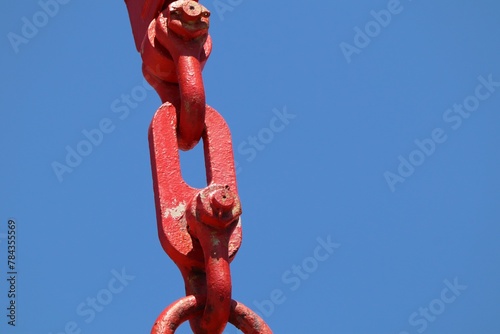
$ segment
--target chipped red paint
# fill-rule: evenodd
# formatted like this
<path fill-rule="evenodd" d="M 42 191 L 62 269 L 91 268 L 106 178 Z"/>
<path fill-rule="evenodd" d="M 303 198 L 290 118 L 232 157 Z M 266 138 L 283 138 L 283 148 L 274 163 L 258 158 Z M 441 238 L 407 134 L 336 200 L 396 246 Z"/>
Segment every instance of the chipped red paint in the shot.
<path fill-rule="evenodd" d="M 159 235 L 163 248 L 179 267 L 186 283 L 192 280 L 192 272 L 196 276 L 201 270 L 206 272 L 205 288 L 200 291 L 186 291 L 190 294 L 206 294 L 206 309 L 201 326 L 208 333 L 221 333 L 228 320 L 231 300 L 231 282 L 229 263 L 239 249 L 241 242 L 241 226 L 240 219 L 241 209 L 237 195 L 236 177 L 229 129 L 224 120 L 214 109 L 207 107 L 203 137 L 204 151 L 207 169 L 206 175 L 208 186 L 203 189 L 192 188 L 182 179 L 176 136 L 176 108 L 167 102 L 156 113 L 151 124 L 149 136 Z M 232 204 L 223 210 L 213 208 L 211 199 L 219 196 L 219 191 L 226 192 L 226 200 L 230 195 Z M 189 283 L 186 290 L 191 290 Z"/>
<path fill-rule="evenodd" d="M 149 138 L 158 230 L 161 245 L 179 268 L 185 282 L 186 296 L 163 310 L 151 332 L 161 334 L 173 333 L 182 322 L 189 320 L 193 332 L 199 334 L 221 334 L 229 321 L 245 333 L 272 334 L 272 332 L 262 319 L 242 304 L 232 300 L 231 289 L 230 263 L 240 247 L 242 237 L 240 216 L 242 212 L 237 187 L 231 136 L 228 126 L 220 114 L 205 103 L 202 69 L 210 54 L 212 46 L 208 33 L 210 12 L 196 1 L 126 0 L 137 49 L 141 52 L 144 76 L 159 94 L 163 104 L 154 115 L 149 131 Z M 203 142 L 206 171 L 207 187 L 200 189 L 189 186 L 182 177 L 178 150 L 188 150 L 194 147 L 201 138 Z"/>

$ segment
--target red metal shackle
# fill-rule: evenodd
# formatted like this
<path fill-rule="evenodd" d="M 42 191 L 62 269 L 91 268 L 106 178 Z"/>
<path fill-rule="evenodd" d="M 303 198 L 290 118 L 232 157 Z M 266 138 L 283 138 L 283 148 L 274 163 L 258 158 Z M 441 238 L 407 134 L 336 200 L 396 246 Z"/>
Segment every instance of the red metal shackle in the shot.
<path fill-rule="evenodd" d="M 204 301 L 191 295 L 182 298 L 173 303 L 163 311 L 157 319 L 150 334 L 173 334 L 180 325 L 188 319 L 201 314 L 203 307 Z M 228 321 L 245 334 L 272 334 L 271 330 L 268 326 L 259 316 L 246 306 L 232 299 L 231 306 L 231 315 Z"/>
<path fill-rule="evenodd" d="M 208 185 L 205 189 L 192 188 L 182 178 L 179 159 L 179 153 L 176 141 L 176 109 L 167 102 L 156 113 L 150 127 L 150 145 L 159 237 L 163 248 L 180 269 L 185 281 L 187 294 L 205 295 L 206 299 L 205 311 L 201 320 L 193 319 L 190 324 L 200 332 L 213 333 L 221 333 L 229 319 L 231 299 L 231 281 L 229 264 L 241 245 L 241 226 L 239 218 L 241 211 L 237 190 L 232 147 L 229 130 L 224 120 L 214 109 L 207 107 L 203 137 L 207 181 Z"/>
<path fill-rule="evenodd" d="M 241 246 L 241 207 L 237 191 L 234 161 L 230 132 L 223 118 L 213 109 L 206 105 L 202 69 L 211 52 L 212 43 L 208 33 L 210 12 L 195 0 L 125 0 L 129 13 L 137 50 L 142 54 L 144 78 L 155 88 L 164 104 L 157 111 L 150 126 L 149 137 L 159 239 L 163 248 L 179 268 L 183 277 L 187 296 L 170 305 L 162 312 L 152 330 L 154 334 L 172 334 L 180 324 L 189 319 L 192 330 L 197 334 L 221 334 L 228 321 L 245 333 L 258 334 L 273 334 L 265 322 L 245 306 L 231 299 L 231 278 L 229 264 Z M 189 186 L 182 178 L 178 150 L 190 150 L 203 138 L 207 186 L 201 190 Z"/>

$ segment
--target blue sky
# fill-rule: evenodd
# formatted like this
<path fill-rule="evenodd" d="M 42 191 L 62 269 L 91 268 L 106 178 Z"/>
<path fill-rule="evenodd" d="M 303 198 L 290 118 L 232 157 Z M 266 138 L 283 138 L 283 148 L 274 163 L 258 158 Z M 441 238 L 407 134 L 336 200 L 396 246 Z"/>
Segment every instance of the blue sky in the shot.
<path fill-rule="evenodd" d="M 304 3 L 232 0 L 200 1 L 212 11 L 210 32 L 215 46 L 204 71 L 207 102 L 221 113 L 231 128 L 243 211 L 243 244 L 232 265 L 233 297 L 260 313 L 276 333 L 412 334 L 417 333 L 491 334 L 500 332 L 500 251 L 498 154 L 500 111 L 500 5 L 494 0 L 446 2 L 408 0 Z M 166 306 L 183 295 L 182 277 L 158 241 L 146 129 L 161 100 L 143 80 L 140 57 L 135 48 L 125 4 L 121 1 L 25 0 L 0 4 L 0 31 L 2 35 L 0 145 L 0 310 L 0 332 L 18 334 L 70 334 L 149 333 L 156 317 Z M 9 218 L 16 222 L 16 327 L 8 326 L 7 238 Z M 201 149 L 181 154 L 184 177 L 192 186 L 205 186 Z M 101 134 L 89 146 L 87 137 L 97 128 Z M 67 166 L 64 173 L 54 171 L 54 163 Z M 67 158 L 72 150 L 84 152 L 79 158 Z M 225 334 L 238 332 L 229 325 Z M 177 333 L 190 333 L 185 325 Z"/>

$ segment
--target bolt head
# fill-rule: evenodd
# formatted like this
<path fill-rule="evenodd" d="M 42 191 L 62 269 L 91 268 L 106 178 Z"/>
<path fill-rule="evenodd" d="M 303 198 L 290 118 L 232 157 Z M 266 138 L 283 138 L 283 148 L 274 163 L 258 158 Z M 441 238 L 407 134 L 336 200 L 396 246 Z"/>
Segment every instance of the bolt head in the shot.
<path fill-rule="evenodd" d="M 231 190 L 229 186 L 219 185 L 213 184 L 201 190 L 195 197 L 190 205 L 191 216 L 197 220 L 211 226 L 219 228 L 225 228 L 238 219 L 241 214 L 241 206 L 238 195 Z"/>
<path fill-rule="evenodd" d="M 235 200 L 234 198 L 234 194 L 230 191 L 224 188 L 223 189 L 219 189 L 212 193 L 211 196 L 211 205 L 213 209 L 224 211 L 222 212 L 230 211 L 234 205 Z"/>
<path fill-rule="evenodd" d="M 184 18 L 189 21 L 198 19 L 202 13 L 203 9 L 203 7 L 196 2 L 194 1 L 189 1 L 184 4 L 183 3 L 182 9 L 184 14 Z"/>

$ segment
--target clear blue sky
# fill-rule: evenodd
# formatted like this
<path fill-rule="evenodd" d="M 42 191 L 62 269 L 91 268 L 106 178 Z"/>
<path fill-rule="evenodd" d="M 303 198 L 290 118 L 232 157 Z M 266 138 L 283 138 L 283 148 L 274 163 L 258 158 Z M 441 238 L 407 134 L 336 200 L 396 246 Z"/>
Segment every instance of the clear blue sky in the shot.
<path fill-rule="evenodd" d="M 275 333 L 413 334 L 417 333 L 500 334 L 500 224 L 499 132 L 500 116 L 500 4 L 494 0 L 447 2 L 406 0 L 301 2 L 212 0 L 200 1 L 212 11 L 213 52 L 204 71 L 207 102 L 224 116 L 232 131 L 243 212 L 243 246 L 232 264 L 233 297 L 262 314 Z M 57 8 L 52 0 L 3 1 L 0 7 L 0 32 L 2 36 L 0 146 L 0 332 L 12 334 L 109 333 L 148 333 L 161 310 L 185 293 L 180 273 L 158 242 L 146 129 L 161 100 L 143 81 L 140 57 L 135 48 L 124 1 L 94 1 L 58 0 Z M 17 327 L 7 326 L 7 223 L 10 218 L 17 222 Z M 181 155 L 186 180 L 195 187 L 204 185 L 204 169 L 200 150 Z M 90 144 L 86 136 L 95 129 L 107 132 Z M 87 154 L 79 159 L 66 157 L 72 149 Z M 224 333 L 237 333 L 231 325 Z M 185 325 L 177 333 L 189 333 Z M 56 172 L 54 165 L 67 167 Z"/>

